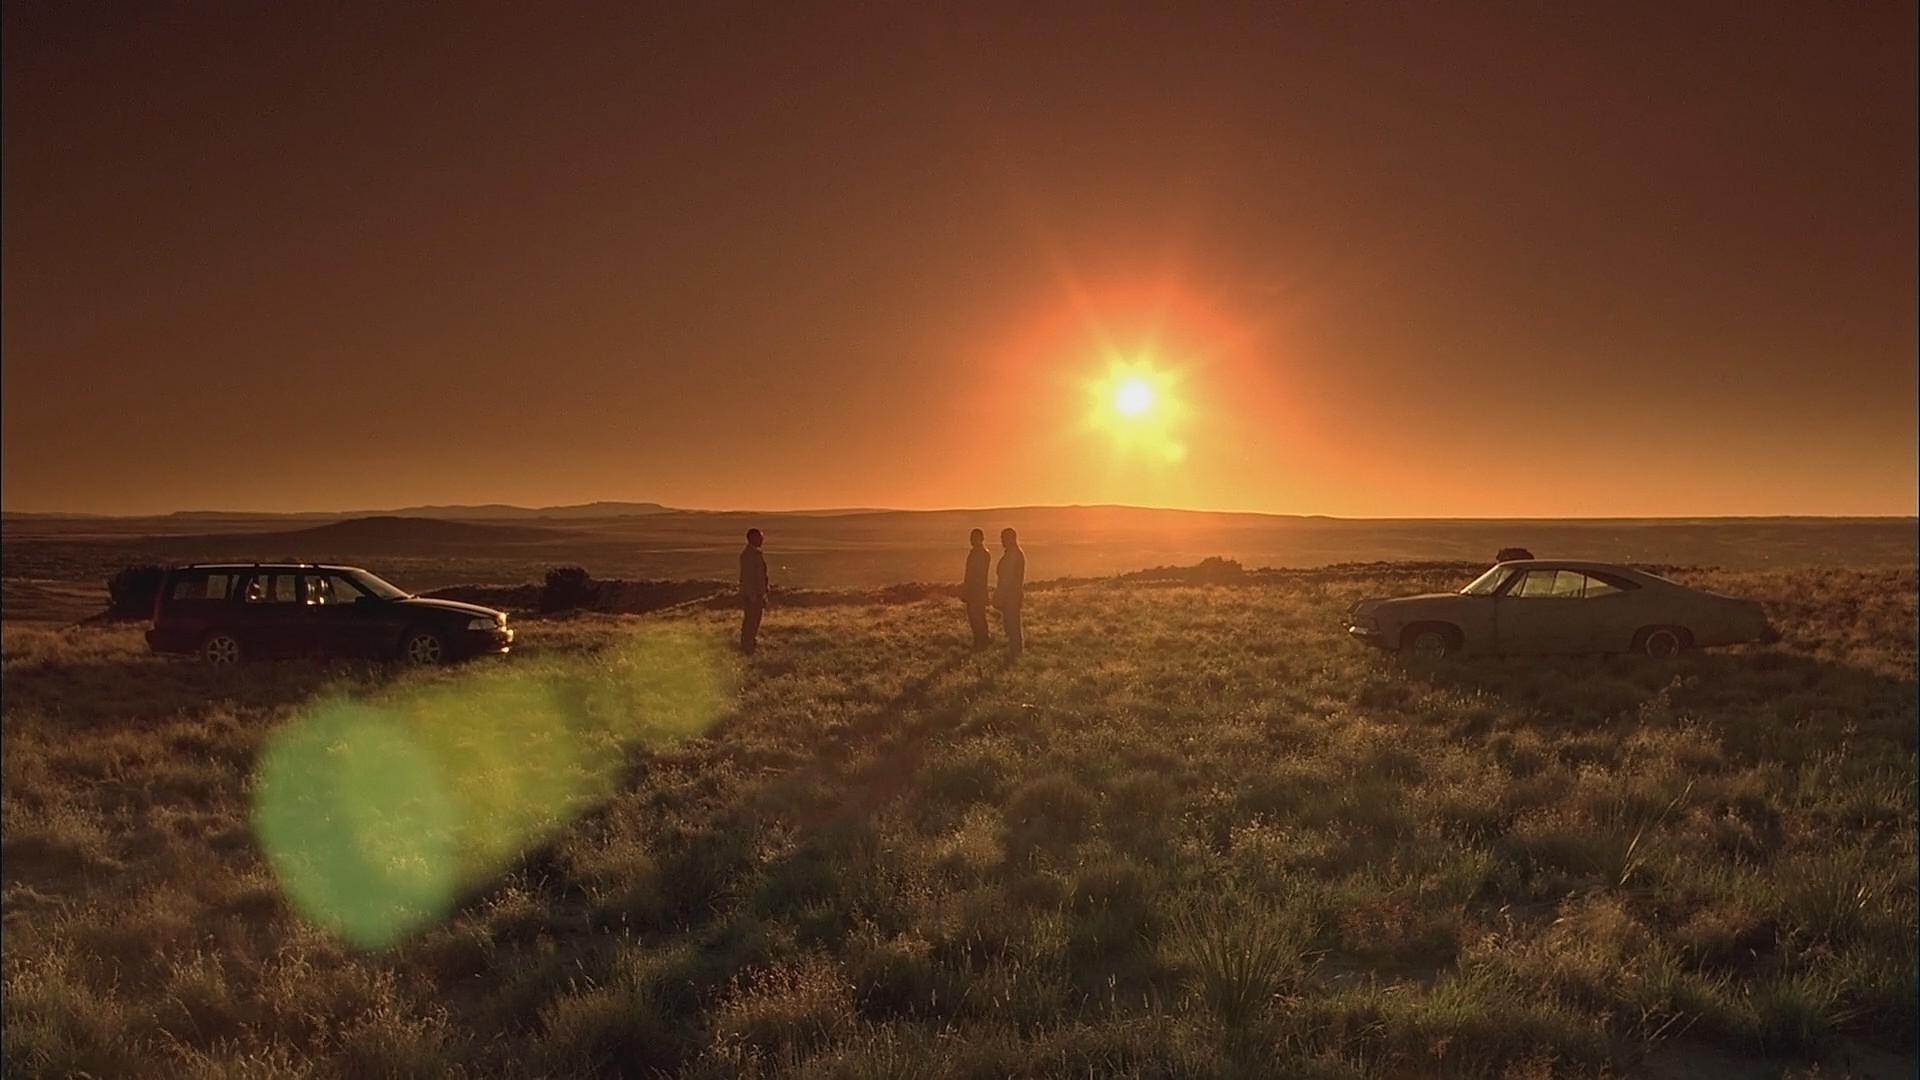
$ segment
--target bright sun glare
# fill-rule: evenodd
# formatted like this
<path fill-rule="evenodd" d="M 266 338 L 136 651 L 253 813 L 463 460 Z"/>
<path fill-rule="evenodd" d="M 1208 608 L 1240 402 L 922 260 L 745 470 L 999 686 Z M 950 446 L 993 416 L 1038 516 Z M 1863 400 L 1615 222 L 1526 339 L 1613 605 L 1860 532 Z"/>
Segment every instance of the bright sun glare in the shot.
<path fill-rule="evenodd" d="M 1187 446 L 1181 432 L 1190 409 L 1180 393 L 1180 373 L 1147 355 L 1128 360 L 1112 359 L 1103 375 L 1087 379 L 1089 412 L 1086 419 L 1087 429 L 1103 433 L 1119 457 L 1135 464 L 1174 465 L 1187 458 Z"/>
<path fill-rule="evenodd" d="M 1124 417 L 1140 417 L 1152 408 L 1155 396 L 1153 389 L 1146 381 L 1138 378 L 1129 378 L 1119 385 L 1115 394 L 1114 405 L 1117 411 Z"/>

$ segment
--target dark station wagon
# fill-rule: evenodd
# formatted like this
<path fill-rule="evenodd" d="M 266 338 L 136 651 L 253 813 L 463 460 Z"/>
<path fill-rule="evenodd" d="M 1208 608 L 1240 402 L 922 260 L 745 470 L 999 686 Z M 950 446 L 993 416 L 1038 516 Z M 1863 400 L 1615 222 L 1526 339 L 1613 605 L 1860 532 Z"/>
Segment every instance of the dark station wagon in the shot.
<path fill-rule="evenodd" d="M 152 627 L 145 635 L 153 652 L 194 655 L 221 666 L 245 659 L 309 656 L 338 656 L 398 659 L 421 666 L 480 655 L 508 653 L 515 637 L 504 612 L 470 604 L 410 595 L 366 570 L 345 566 L 286 563 L 282 564 L 195 564 L 169 569 L 156 598 Z"/>

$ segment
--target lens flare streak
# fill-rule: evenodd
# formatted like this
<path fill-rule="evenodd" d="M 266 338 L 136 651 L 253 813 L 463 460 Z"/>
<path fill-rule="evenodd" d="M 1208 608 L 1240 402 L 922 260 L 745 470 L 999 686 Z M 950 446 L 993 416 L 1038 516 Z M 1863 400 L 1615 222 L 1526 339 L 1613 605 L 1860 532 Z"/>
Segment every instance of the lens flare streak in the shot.
<path fill-rule="evenodd" d="M 253 824 L 262 849 L 296 911 L 360 948 L 384 948 L 443 917 L 461 892 L 487 879 L 617 790 L 632 754 L 705 731 L 731 700 L 730 666 L 689 628 L 668 626 L 639 631 L 625 646 L 586 658 L 455 672 L 369 700 L 329 698 L 273 735 L 263 756 L 255 788 Z"/>

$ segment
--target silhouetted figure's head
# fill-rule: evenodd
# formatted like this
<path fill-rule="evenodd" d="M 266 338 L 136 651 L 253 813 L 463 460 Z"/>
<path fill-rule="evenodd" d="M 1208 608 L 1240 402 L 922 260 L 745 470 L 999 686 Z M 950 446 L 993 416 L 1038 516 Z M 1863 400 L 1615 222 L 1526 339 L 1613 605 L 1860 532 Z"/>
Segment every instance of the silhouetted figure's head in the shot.
<path fill-rule="evenodd" d="M 983 530 L 976 528 L 970 531 L 969 537 L 970 545 L 977 547 L 983 545 L 985 535 Z"/>
<path fill-rule="evenodd" d="M 1000 537 L 1003 546 L 1010 549 L 1017 546 L 1017 533 L 1013 528 L 1009 527 L 1002 530 Z"/>
<path fill-rule="evenodd" d="M 758 548 L 762 546 L 764 537 L 760 529 L 755 528 L 747 530 L 746 534 L 747 542 L 753 547 Z"/>

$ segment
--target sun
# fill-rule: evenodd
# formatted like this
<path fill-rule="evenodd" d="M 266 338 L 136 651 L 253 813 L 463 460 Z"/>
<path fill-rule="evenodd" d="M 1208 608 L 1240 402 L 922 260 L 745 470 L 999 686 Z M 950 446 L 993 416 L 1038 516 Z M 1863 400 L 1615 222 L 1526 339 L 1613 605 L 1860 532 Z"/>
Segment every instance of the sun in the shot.
<path fill-rule="evenodd" d="M 1173 465 L 1185 461 L 1188 451 L 1185 430 L 1191 409 L 1182 391 L 1183 370 L 1163 363 L 1149 353 L 1131 357 L 1110 357 L 1103 374 L 1090 373 L 1084 381 L 1088 409 L 1083 430 L 1098 434 L 1120 461 L 1138 464 Z"/>
<path fill-rule="evenodd" d="M 1146 415 L 1155 405 L 1155 393 L 1153 387 L 1144 379 L 1135 377 L 1126 379 L 1119 383 L 1114 394 L 1114 408 L 1122 417 L 1136 418 Z"/>

